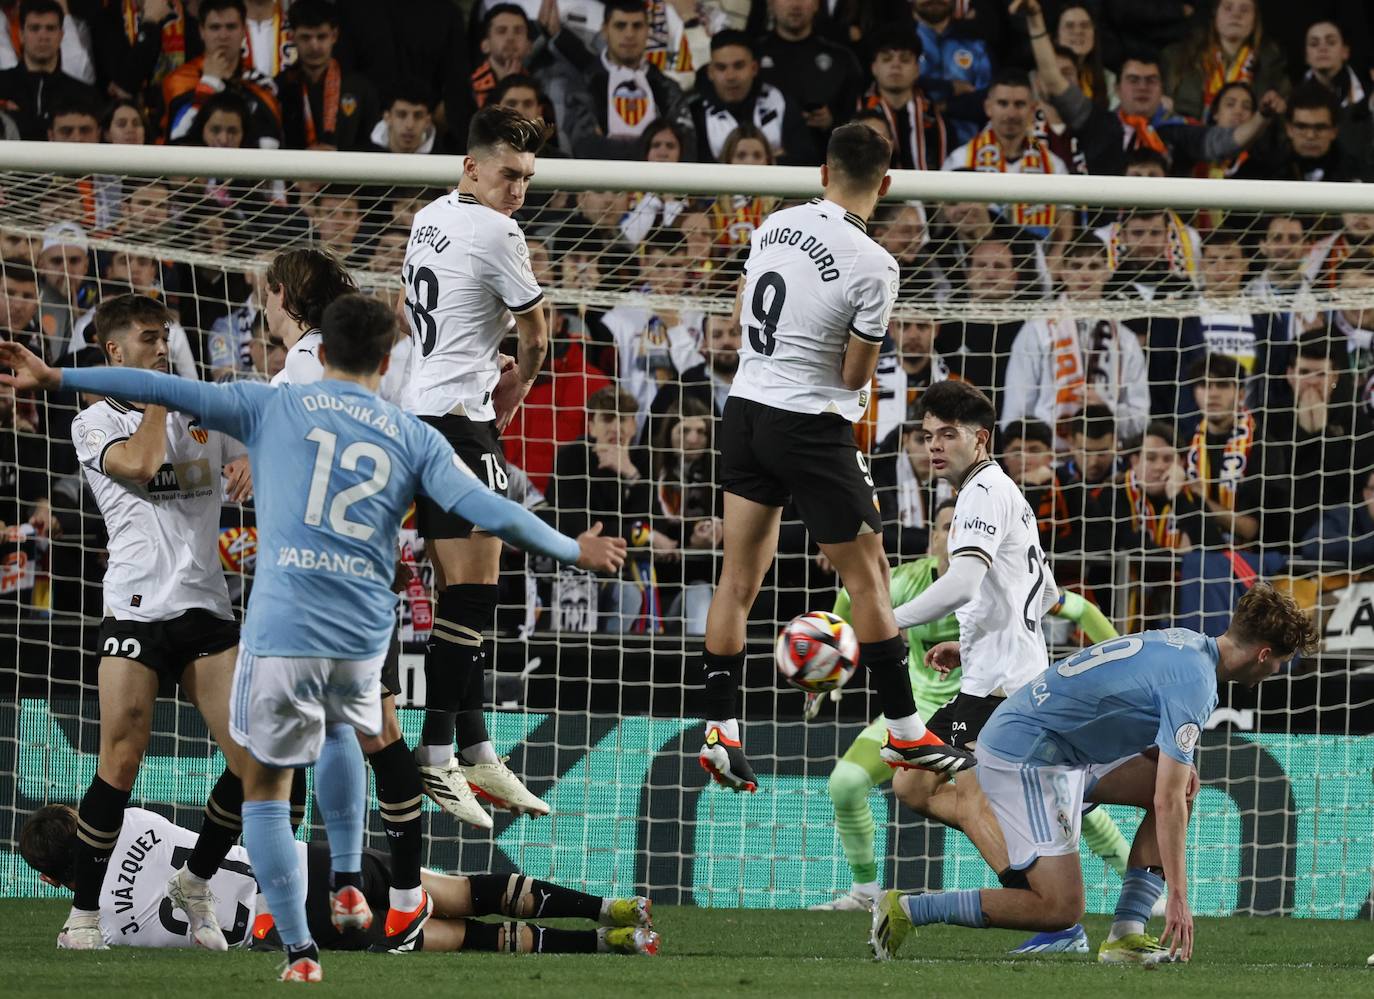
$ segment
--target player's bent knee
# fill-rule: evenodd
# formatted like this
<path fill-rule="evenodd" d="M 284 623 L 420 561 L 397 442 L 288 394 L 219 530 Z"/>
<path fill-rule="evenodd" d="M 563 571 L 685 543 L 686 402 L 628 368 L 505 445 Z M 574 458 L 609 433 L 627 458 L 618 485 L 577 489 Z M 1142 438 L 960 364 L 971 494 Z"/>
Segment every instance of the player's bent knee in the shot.
<path fill-rule="evenodd" d="M 921 814 L 927 814 L 930 798 L 934 790 L 934 774 L 904 770 L 899 770 L 894 773 L 893 786 L 894 793 L 901 802 Z"/>
<path fill-rule="evenodd" d="M 855 805 L 865 801 L 872 786 L 872 780 L 863 768 L 846 760 L 841 760 L 836 763 L 828 782 L 828 793 L 835 806 Z"/>

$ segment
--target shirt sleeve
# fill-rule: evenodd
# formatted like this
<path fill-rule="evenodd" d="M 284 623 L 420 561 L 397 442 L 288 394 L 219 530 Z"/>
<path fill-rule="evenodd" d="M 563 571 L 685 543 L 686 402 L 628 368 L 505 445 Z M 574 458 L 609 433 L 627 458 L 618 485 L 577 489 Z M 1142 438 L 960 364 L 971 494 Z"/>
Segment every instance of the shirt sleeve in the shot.
<path fill-rule="evenodd" d="M 983 483 L 973 482 L 961 489 L 954 512 L 953 528 L 950 540 L 950 556 L 952 560 L 961 556 L 979 557 L 990 569 L 1002 541 L 1009 533 L 1009 519 L 1005 498 Z"/>
<path fill-rule="evenodd" d="M 1172 684 L 1158 688 L 1153 696 L 1161 718 L 1156 740 L 1159 750 L 1183 764 L 1192 765 L 1196 746 L 1200 739 L 1203 726 L 1211 712 L 1212 689 L 1196 683 Z"/>
<path fill-rule="evenodd" d="M 319 359 L 317 349 L 313 346 L 298 344 L 288 352 L 283 370 L 285 382 L 295 385 L 307 385 L 322 379 L 324 375 L 324 368 Z"/>
<path fill-rule="evenodd" d="M 111 412 L 106 407 L 92 407 L 83 411 L 74 418 L 70 428 L 77 458 L 81 465 L 93 471 L 104 473 L 103 462 L 105 454 L 111 446 L 129 439 L 129 434 L 115 421 Z"/>
<path fill-rule="evenodd" d="M 849 287 L 849 304 L 854 311 L 850 329 L 851 333 L 869 342 L 880 343 L 885 339 L 889 321 L 899 286 L 899 272 L 896 263 L 886 253 L 881 259 L 865 253 L 856 260 Z"/>
<path fill-rule="evenodd" d="M 543 292 L 534 275 L 525 238 L 513 222 L 510 228 L 495 234 L 486 246 L 482 261 L 484 286 L 499 298 L 513 314 L 519 315 L 531 311 L 543 301 Z"/>
<path fill-rule="evenodd" d="M 62 388 L 158 404 L 199 418 L 203 427 L 225 433 L 251 447 L 256 436 L 262 411 L 272 397 L 274 389 L 256 382 L 236 382 L 224 384 L 211 384 L 151 371 L 118 367 L 62 369 Z"/>

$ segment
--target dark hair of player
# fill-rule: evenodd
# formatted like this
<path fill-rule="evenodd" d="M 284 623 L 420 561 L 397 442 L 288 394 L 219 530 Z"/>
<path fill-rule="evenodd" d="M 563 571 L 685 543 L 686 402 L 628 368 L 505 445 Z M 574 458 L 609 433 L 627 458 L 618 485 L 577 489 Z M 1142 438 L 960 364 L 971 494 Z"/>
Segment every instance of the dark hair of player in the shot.
<path fill-rule="evenodd" d="M 1033 90 L 1029 75 L 1023 70 L 1015 68 L 1005 68 L 995 73 L 987 89 L 989 93 L 997 87 L 1019 88 Z"/>
<path fill-rule="evenodd" d="M 937 382 L 924 392 L 920 400 L 920 417 L 931 415 L 947 423 L 973 427 L 992 433 L 996 422 L 996 409 L 986 395 L 974 385 L 963 381 L 946 380 Z"/>
<path fill-rule="evenodd" d="M 7 259 L 0 263 L 0 279 L 12 282 L 16 284 L 35 285 L 39 283 L 36 271 L 32 265 L 19 260 Z"/>
<path fill-rule="evenodd" d="M 468 155 L 475 157 L 490 155 L 500 145 L 506 146 L 516 153 L 537 153 L 543 145 L 551 130 L 542 119 L 528 119 L 513 110 L 493 105 L 489 103 L 473 115 L 469 128 L 467 147 Z"/>
<path fill-rule="evenodd" d="M 278 253 L 271 262 L 265 275 L 269 291 L 281 291 L 283 308 L 291 318 L 312 328 L 322 328 L 327 307 L 342 296 L 357 291 L 356 284 L 338 259 L 326 251 L 315 248 L 293 248 Z"/>
<path fill-rule="evenodd" d="M 628 392 L 613 385 L 606 385 L 587 398 L 586 408 L 589 413 L 613 414 L 621 416 L 632 416 L 638 412 L 638 403 L 634 396 Z"/>
<path fill-rule="evenodd" d="M 1280 653 L 1308 654 L 1317 648 L 1319 636 L 1312 620 L 1297 604 L 1291 596 L 1276 589 L 1268 583 L 1258 582 L 1242 596 L 1235 609 L 1227 632 L 1244 644 L 1267 645 Z"/>
<path fill-rule="evenodd" d="M 521 7 L 513 3 L 498 3 L 489 8 L 482 19 L 480 33 L 480 38 L 485 39 L 489 36 L 493 23 L 498 16 L 507 15 L 518 17 L 524 25 L 527 37 L 533 37 L 533 32 L 528 18 Z"/>
<path fill-rule="evenodd" d="M 724 47 L 735 46 L 743 47 L 750 52 L 751 56 L 757 58 L 757 53 L 754 42 L 748 34 L 741 30 L 733 29 L 724 29 L 714 34 L 710 40 L 710 50 L 712 54 Z"/>
<path fill-rule="evenodd" d="M 1053 432 L 1050 427 L 1040 420 L 1032 419 L 1024 419 L 1012 422 L 1001 434 L 1002 448 L 1004 452 L 1009 449 L 1013 442 L 1018 441 L 1024 443 L 1037 442 L 1053 450 Z"/>
<path fill-rule="evenodd" d="M 1211 353 L 1193 363 L 1186 374 L 1189 382 L 1199 382 L 1214 381 L 1221 382 L 1231 382 L 1239 386 L 1243 380 L 1243 369 L 1234 358 L 1224 354 Z"/>
<path fill-rule="evenodd" d="M 102 347 L 109 341 L 121 338 L 130 331 L 148 326 L 164 327 L 172 321 L 172 317 L 165 305 L 151 297 L 129 293 L 106 298 L 96 308 L 93 322 L 98 342 Z"/>
<path fill-rule="evenodd" d="M 1099 403 L 1095 403 L 1085 407 L 1082 411 L 1071 418 L 1070 432 L 1080 434 L 1086 438 L 1095 440 L 1110 436 L 1115 441 L 1116 433 L 1115 416 L 1109 408 Z"/>
<path fill-rule="evenodd" d="M 199 21 L 203 25 L 211 13 L 224 12 L 231 10 L 238 12 L 242 21 L 246 24 L 247 18 L 247 11 L 244 0 L 202 0 L 198 12 Z"/>
<path fill-rule="evenodd" d="M 873 34 L 874 39 L 869 46 L 871 55 L 870 62 L 882 53 L 890 51 L 909 52 L 919 61 L 922 54 L 922 44 L 908 21 L 888 24 Z"/>
<path fill-rule="evenodd" d="M 842 187 L 853 186 L 863 189 L 878 188 L 891 165 L 892 147 L 888 140 L 863 124 L 849 123 L 836 128 L 831 134 L 826 151 L 826 164 L 831 172 L 841 174 L 849 183 L 840 182 Z"/>
<path fill-rule="evenodd" d="M 865 121 L 876 121 L 882 123 L 884 132 L 890 139 L 891 135 L 891 127 L 884 113 L 876 108 L 867 108 L 856 112 L 849 118 L 849 123 L 861 123 Z"/>
<path fill-rule="evenodd" d="M 77 813 L 70 805 L 54 803 L 37 808 L 24 822 L 19 835 L 19 852 L 26 863 L 40 874 L 45 875 L 62 886 L 74 882 L 77 832 Z"/>
<path fill-rule="evenodd" d="M 378 370 L 394 344 L 397 320 L 394 310 L 382 301 L 355 292 L 342 296 L 330 304 L 324 313 L 322 328 L 322 343 L 325 353 L 325 363 L 330 367 L 355 375 L 370 375 Z"/>
<path fill-rule="evenodd" d="M 1333 123 L 1339 119 L 1340 105 L 1333 92 L 1324 85 L 1314 80 L 1307 80 L 1295 87 L 1287 103 L 1286 120 L 1291 123 L 1294 119 L 1294 112 L 1298 110 L 1312 111 L 1327 110 Z"/>
<path fill-rule="evenodd" d="M 65 15 L 62 6 L 55 0 L 22 0 L 18 14 L 18 22 L 22 28 L 30 16 L 55 15 L 61 24 Z"/>
<path fill-rule="evenodd" d="M 293 29 L 300 28 L 315 28 L 327 26 L 339 27 L 339 21 L 335 6 L 322 0 L 293 0 L 289 8 L 288 17 L 290 25 Z"/>

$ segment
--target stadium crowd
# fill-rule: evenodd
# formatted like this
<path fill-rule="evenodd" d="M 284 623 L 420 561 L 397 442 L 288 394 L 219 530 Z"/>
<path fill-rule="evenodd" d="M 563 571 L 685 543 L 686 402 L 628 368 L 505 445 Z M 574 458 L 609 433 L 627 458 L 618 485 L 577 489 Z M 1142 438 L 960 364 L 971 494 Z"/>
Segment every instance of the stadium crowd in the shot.
<path fill-rule="evenodd" d="M 1374 180 L 1374 15 L 1363 2 L 1262 0 L 605 0 L 388 0 L 10 0 L 0 41 L 0 137 L 14 140 L 461 154 L 470 115 L 492 102 L 554 125 L 545 156 L 814 166 L 836 124 L 858 119 L 890 138 L 895 168 L 1029 174 L 1077 173 L 1330 181 Z M 1374 312 L 1319 308 L 1320 292 L 1374 290 L 1374 213 L 1316 216 L 1146 210 L 1091 212 L 1055 205 L 883 204 L 871 230 L 902 265 L 901 303 L 961 301 L 1020 319 L 894 319 L 865 420 L 856 427 L 882 508 L 890 556 L 924 554 L 930 513 L 950 490 L 931 479 L 916 416 L 922 389 L 945 377 L 977 383 L 999 406 L 999 459 L 1026 490 L 1059 581 L 1108 606 L 1166 578 L 1201 581 L 1196 590 L 1159 588 L 1129 610 L 1165 618 L 1199 609 L 1220 588 L 1310 562 L 1349 574 L 1374 567 Z M 669 298 L 729 300 L 753 229 L 780 201 L 731 192 L 703 200 L 664 193 L 533 192 L 520 214 L 536 276 L 555 302 L 552 360 L 503 439 L 524 496 L 570 534 L 599 519 L 636 546 L 623 579 L 596 587 L 568 576 L 532 584 L 509 574 L 510 624 L 701 634 L 722 536 L 712 437 L 735 368 L 742 330 L 728 316 L 621 304 L 607 309 L 558 305 L 557 288 L 638 290 Z M 414 211 L 439 191 L 96 177 L 57 179 L 37 196 L 48 224 L 41 237 L 0 225 L 0 332 L 59 364 L 102 363 L 91 311 L 102 297 L 133 289 L 165 300 L 176 313 L 169 364 L 187 378 L 272 377 L 288 346 L 266 310 L 263 272 L 160 260 L 163 235 L 193 220 L 200 240 L 317 241 L 362 274 L 397 278 Z M 0 393 L 0 520 L 6 528 L 2 593 L 24 611 L 99 611 L 99 525 L 82 487 L 68 433 L 73 409 Z M 801 612 L 834 580 L 797 522 L 785 523 L 770 618 Z M 224 560 L 233 569 L 250 546 L 251 508 L 225 525 Z M 1065 317 L 1059 302 L 1111 301 L 1102 318 Z"/>

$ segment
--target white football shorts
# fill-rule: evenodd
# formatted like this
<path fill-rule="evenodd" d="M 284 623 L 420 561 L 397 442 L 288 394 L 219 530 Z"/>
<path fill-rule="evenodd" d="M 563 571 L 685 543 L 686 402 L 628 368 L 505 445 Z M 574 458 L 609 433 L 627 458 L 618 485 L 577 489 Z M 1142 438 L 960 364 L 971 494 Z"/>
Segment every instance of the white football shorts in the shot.
<path fill-rule="evenodd" d="M 240 644 L 229 704 L 230 735 L 262 765 L 280 768 L 307 766 L 316 762 L 323 747 L 326 724 L 345 723 L 365 734 L 376 735 L 381 732 L 381 675 L 386 653 L 362 661 L 325 658 L 256 656 Z"/>
<path fill-rule="evenodd" d="M 993 810 L 1004 836 L 1011 868 L 1019 871 L 1029 868 L 1038 858 L 1078 854 L 1084 798 L 1097 781 L 1134 757 L 1126 757 L 1109 763 L 1086 766 L 1038 765 L 1008 761 L 980 746 L 975 749 L 977 782 Z"/>

